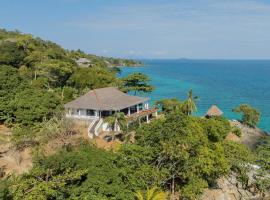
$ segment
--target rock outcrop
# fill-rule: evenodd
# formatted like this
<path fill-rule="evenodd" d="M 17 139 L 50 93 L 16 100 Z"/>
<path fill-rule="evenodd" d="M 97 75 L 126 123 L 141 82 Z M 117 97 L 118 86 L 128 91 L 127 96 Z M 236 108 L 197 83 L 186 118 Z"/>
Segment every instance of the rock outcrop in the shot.
<path fill-rule="evenodd" d="M 201 198 L 201 200 L 270 200 L 270 190 L 268 193 L 262 194 L 253 186 L 255 181 L 256 181 L 256 174 L 254 169 L 253 171 L 249 173 L 249 184 L 247 188 L 243 188 L 241 183 L 237 180 L 237 178 L 236 174 L 232 174 L 228 177 L 219 179 L 217 182 L 217 187 L 213 189 L 206 189 L 204 193 Z"/>

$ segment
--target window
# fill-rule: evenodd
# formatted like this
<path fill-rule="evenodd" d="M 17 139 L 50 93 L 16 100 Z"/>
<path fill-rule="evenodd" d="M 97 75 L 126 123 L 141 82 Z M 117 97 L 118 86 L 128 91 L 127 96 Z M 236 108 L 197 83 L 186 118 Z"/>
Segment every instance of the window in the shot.
<path fill-rule="evenodd" d="M 86 111 L 86 115 L 89 116 L 95 116 L 95 111 L 93 110 L 87 109 Z"/>

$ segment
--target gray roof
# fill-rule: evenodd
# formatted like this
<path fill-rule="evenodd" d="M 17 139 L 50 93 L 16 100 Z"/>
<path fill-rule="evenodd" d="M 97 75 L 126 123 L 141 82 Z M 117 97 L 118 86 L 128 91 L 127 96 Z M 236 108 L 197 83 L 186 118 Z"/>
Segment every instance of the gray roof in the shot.
<path fill-rule="evenodd" d="M 82 109 L 104 110 L 119 110 L 135 105 L 148 101 L 150 99 L 136 96 L 132 96 L 122 92 L 116 88 L 112 87 L 105 87 L 107 88 L 102 88 L 89 91 L 89 92 L 82 96 L 66 104 L 65 103 L 65 108 Z"/>
<path fill-rule="evenodd" d="M 78 63 L 91 63 L 91 61 L 89 59 L 85 58 L 79 58 L 79 59 L 75 61 Z"/>

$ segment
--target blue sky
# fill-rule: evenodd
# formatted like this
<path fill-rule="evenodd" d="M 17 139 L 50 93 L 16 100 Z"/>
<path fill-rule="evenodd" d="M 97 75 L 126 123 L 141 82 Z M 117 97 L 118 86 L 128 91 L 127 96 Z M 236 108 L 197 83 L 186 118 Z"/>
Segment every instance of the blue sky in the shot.
<path fill-rule="evenodd" d="M 110 56 L 136 58 L 184 58 L 243 59 L 270 59 L 270 0 L 164 0 L 0 0 L 0 27 L 10 30 L 16 29 L 56 42 L 69 49 L 81 49 L 87 52 L 105 56 Z"/>

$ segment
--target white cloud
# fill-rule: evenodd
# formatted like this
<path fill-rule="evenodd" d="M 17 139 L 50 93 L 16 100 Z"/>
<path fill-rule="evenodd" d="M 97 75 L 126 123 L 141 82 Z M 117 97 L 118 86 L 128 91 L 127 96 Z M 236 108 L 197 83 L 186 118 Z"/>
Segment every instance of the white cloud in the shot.
<path fill-rule="evenodd" d="M 250 0 L 191 0 L 187 1 L 165 1 L 161 4 L 155 4 L 139 3 L 130 5 L 104 6 L 99 13 L 91 14 L 85 14 L 84 19 L 77 19 L 70 24 L 76 28 L 91 32 L 94 36 L 103 33 L 107 33 L 105 40 L 112 46 L 117 48 L 113 51 L 124 52 L 129 55 L 142 55 L 137 51 L 142 50 L 146 56 L 161 57 L 170 56 L 179 57 L 201 57 L 211 57 L 211 55 L 221 57 L 241 57 L 255 55 L 259 55 L 255 52 L 260 48 L 264 51 L 270 51 L 270 40 L 268 35 L 270 34 L 270 6 L 260 1 Z M 131 47 L 137 50 L 122 51 L 127 47 Z M 256 47 L 252 51 L 252 46 Z"/>

